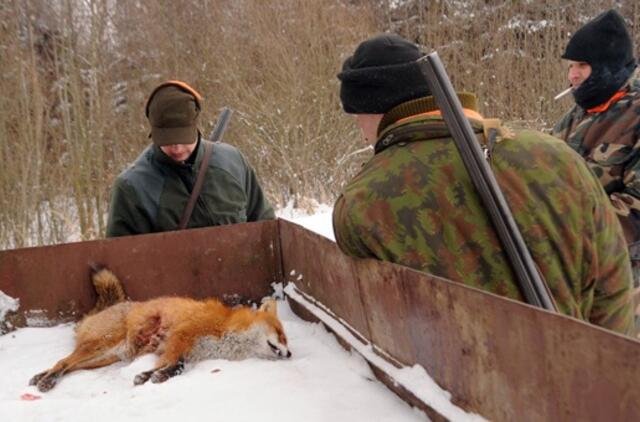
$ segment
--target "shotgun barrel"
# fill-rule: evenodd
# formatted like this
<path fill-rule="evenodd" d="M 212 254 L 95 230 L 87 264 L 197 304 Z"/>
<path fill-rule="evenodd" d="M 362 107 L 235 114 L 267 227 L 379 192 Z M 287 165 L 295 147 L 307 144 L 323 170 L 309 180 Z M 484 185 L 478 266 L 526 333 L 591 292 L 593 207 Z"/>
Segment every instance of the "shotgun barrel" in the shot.
<path fill-rule="evenodd" d="M 220 141 L 225 130 L 228 125 L 230 120 L 233 113 L 233 110 L 227 107 L 224 107 L 221 112 L 211 133 L 208 141 L 214 142 L 218 142 Z"/>
<path fill-rule="evenodd" d="M 519 288 L 526 302 L 532 305 L 553 311 L 557 311 L 546 284 L 538 271 L 528 248 L 522 236 L 491 169 L 485 159 L 475 134 L 463 112 L 462 107 L 437 52 L 433 52 L 419 59 L 418 63 L 422 72 L 426 78 L 432 93 L 455 142 L 463 162 L 496 230 L 517 280 Z"/>

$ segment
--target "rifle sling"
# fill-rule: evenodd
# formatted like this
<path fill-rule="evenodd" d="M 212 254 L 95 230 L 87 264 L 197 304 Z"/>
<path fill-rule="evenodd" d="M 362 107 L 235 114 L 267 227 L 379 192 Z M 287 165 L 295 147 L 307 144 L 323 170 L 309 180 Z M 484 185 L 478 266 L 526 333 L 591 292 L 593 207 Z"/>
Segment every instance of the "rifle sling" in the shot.
<path fill-rule="evenodd" d="M 180 231 L 186 228 L 188 224 L 203 184 L 206 171 L 208 167 L 208 163 L 213 151 L 214 144 L 215 143 L 203 140 L 202 141 L 205 145 L 204 154 L 199 169 L 197 178 L 178 228 Z"/>

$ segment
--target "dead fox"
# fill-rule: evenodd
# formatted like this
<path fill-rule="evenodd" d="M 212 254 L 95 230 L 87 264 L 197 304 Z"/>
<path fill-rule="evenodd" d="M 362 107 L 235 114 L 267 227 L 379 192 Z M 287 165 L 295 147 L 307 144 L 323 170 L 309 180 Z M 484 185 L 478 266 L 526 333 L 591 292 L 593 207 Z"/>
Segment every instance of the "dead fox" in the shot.
<path fill-rule="evenodd" d="M 291 358 L 286 337 L 276 311 L 276 303 L 273 299 L 266 302 L 257 310 L 247 307 L 229 308 L 216 299 L 198 300 L 176 297 L 164 297 L 142 302 L 120 302 L 94 314 L 86 316 L 76 327 L 76 348 L 70 355 L 59 361 L 50 369 L 32 377 L 29 384 L 36 385 L 42 393 L 52 389 L 60 377 L 73 370 L 98 368 L 120 361 L 126 361 L 147 353 L 156 353 L 159 357 L 154 368 L 139 374 L 134 378 L 134 385 L 143 384 L 150 379 L 155 383 L 159 383 L 183 372 L 185 363 L 208 359 L 240 360 L 252 357 L 270 359 Z M 94 286 L 97 280 L 107 283 L 107 291 L 114 286 L 122 286 L 116 276 L 108 270 L 103 269 L 94 274 Z"/>

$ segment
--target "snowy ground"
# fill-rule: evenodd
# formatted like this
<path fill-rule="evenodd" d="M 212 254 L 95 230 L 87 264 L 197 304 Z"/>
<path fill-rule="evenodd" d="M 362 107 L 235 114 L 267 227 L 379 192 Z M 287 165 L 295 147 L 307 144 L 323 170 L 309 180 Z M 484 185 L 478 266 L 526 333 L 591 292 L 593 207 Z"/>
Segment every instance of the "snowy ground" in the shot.
<path fill-rule="evenodd" d="M 188 366 L 184 373 L 162 384 L 132 385 L 135 374 L 152 367 L 155 356 L 146 355 L 130 363 L 119 363 L 103 368 L 72 373 L 62 378 L 54 389 L 44 394 L 26 385 L 31 376 L 49 367 L 73 349 L 73 327 L 69 325 L 47 328 L 26 328 L 0 337 L 0 416 L 2 421 L 126 421 L 130 420 L 181 421 L 205 420 L 254 421 L 423 421 L 428 419 L 420 412 L 411 408 L 377 382 L 363 359 L 345 352 L 332 336 L 321 325 L 304 322 L 295 316 L 284 302 L 279 302 L 279 310 L 293 355 L 290 360 L 278 361 L 249 360 L 237 362 L 218 360 L 209 360 Z M 40 398 L 25 401 L 26 393 Z"/>
<path fill-rule="evenodd" d="M 292 221 L 308 229 L 335 241 L 332 222 L 332 207 L 322 204 L 315 204 L 315 212 L 309 213 L 293 208 L 291 204 L 290 204 L 276 212 L 276 216 L 280 218 Z"/>
<path fill-rule="evenodd" d="M 123 362 L 95 370 L 77 371 L 62 378 L 53 390 L 44 394 L 26 384 L 31 376 L 47 368 L 72 351 L 74 341 L 73 326 L 65 325 L 49 328 L 24 328 L 0 337 L 0 421 L 122 421 L 133 420 L 174 421 L 217 420 L 240 421 L 329 421 L 333 422 L 350 421 L 424 421 L 428 419 L 423 413 L 407 405 L 376 380 L 363 358 L 359 354 L 346 352 L 321 325 L 305 322 L 293 314 L 286 302 L 279 302 L 279 311 L 293 356 L 287 361 L 248 360 L 236 362 L 220 360 L 209 360 L 189 365 L 184 373 L 162 384 L 133 385 L 134 375 L 153 367 L 155 356 L 147 355 L 130 362 Z M 332 239 L 331 207 L 318 205 L 315 213 L 309 215 L 289 207 L 279 210 L 276 214 Z M 434 385 L 423 390 L 427 396 L 433 393 L 445 397 L 447 413 L 452 420 L 477 420 L 474 416 L 466 414 L 449 403 L 447 394 Z M 425 373 L 421 380 L 431 381 Z"/>

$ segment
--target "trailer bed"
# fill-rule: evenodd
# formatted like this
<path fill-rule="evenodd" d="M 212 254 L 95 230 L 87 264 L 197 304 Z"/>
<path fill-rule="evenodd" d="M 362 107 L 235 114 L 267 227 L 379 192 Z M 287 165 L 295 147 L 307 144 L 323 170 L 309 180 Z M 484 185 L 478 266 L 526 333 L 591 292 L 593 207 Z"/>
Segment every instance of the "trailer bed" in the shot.
<path fill-rule="evenodd" d="M 10 316 L 9 323 L 21 327 L 32 321 L 54 323 L 76 319 L 91 308 L 96 298 L 89 283 L 89 262 L 104 264 L 121 278 L 131 299 L 140 300 L 162 295 L 213 296 L 255 301 L 271 293 L 273 283 L 283 282 L 294 313 L 313 322 L 328 317 L 341 324 L 351 335 L 351 340 L 335 332 L 344 347 L 357 350 L 363 345 L 397 369 L 420 367 L 442 388 L 450 393 L 452 402 L 469 413 L 476 413 L 491 420 L 571 421 L 576 420 L 637 420 L 640 414 L 640 342 L 559 314 L 555 314 L 444 279 L 388 263 L 371 260 L 354 260 L 342 254 L 333 242 L 292 223 L 280 220 L 263 222 L 0 252 L 0 290 L 20 299 L 21 309 Z M 368 358 L 373 373 L 396 394 L 435 420 L 452 419 L 420 392 L 394 378 L 392 371 Z M 306 308 L 305 301 L 315 306 Z"/>

